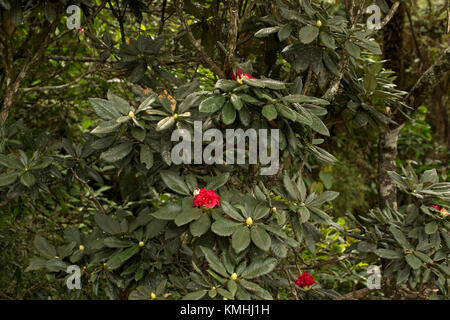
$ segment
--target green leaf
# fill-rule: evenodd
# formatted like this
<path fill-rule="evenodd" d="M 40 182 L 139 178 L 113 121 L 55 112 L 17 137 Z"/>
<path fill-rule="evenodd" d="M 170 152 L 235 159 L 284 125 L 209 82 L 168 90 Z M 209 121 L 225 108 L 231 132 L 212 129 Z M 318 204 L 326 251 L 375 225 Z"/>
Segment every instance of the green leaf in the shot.
<path fill-rule="evenodd" d="M 109 121 L 101 122 L 98 126 L 91 131 L 92 134 L 103 134 L 115 132 L 119 128 L 121 124 L 116 122 L 115 120 L 111 120 Z"/>
<path fill-rule="evenodd" d="M 228 278 L 228 274 L 225 268 L 222 263 L 219 259 L 214 253 L 211 249 L 201 246 L 200 247 L 200 248 L 204 254 L 206 259 L 208 262 L 210 267 L 215 271 L 224 277 Z"/>
<path fill-rule="evenodd" d="M 286 86 L 284 82 L 272 79 L 261 79 L 260 81 L 261 81 L 264 83 L 264 87 L 267 88 L 271 89 L 278 90 L 286 89 Z"/>
<path fill-rule="evenodd" d="M 109 91 L 108 91 L 107 95 L 108 99 L 112 104 L 117 111 L 124 115 L 128 115 L 129 112 L 133 110 L 129 103 L 125 100 Z"/>
<path fill-rule="evenodd" d="M 177 215 L 174 222 L 177 226 L 181 226 L 186 224 L 194 220 L 195 220 L 199 219 L 202 214 L 202 210 L 198 208 L 186 208 L 184 206 L 182 212 Z"/>
<path fill-rule="evenodd" d="M 212 224 L 211 229 L 215 234 L 222 236 L 230 236 L 243 224 L 235 222 L 228 219 L 222 219 L 222 218 L 217 220 Z"/>
<path fill-rule="evenodd" d="M 31 172 L 27 171 L 20 177 L 20 180 L 23 185 L 27 187 L 30 187 L 34 185 L 36 181 L 36 179 L 34 175 Z"/>
<path fill-rule="evenodd" d="M 419 269 L 422 264 L 422 263 L 415 255 L 411 254 L 407 254 L 405 257 L 405 258 L 407 262 L 411 267 L 413 269 Z"/>
<path fill-rule="evenodd" d="M 248 247 L 250 243 L 250 232 L 248 227 L 246 226 L 242 226 L 237 228 L 234 232 L 232 236 L 232 246 L 236 253 L 240 253 Z"/>
<path fill-rule="evenodd" d="M 155 101 L 157 96 L 155 94 L 151 94 L 153 95 L 148 96 L 139 106 L 136 112 L 136 113 L 140 113 L 141 112 L 152 108 L 151 106 Z"/>
<path fill-rule="evenodd" d="M 133 242 L 129 240 L 124 240 L 113 237 L 108 237 L 103 240 L 103 241 L 105 245 L 106 246 L 110 248 L 124 248 L 129 247 L 134 244 L 133 243 Z"/>
<path fill-rule="evenodd" d="M 101 154 L 101 159 L 105 160 L 107 162 L 113 163 L 121 160 L 127 156 L 132 150 L 133 145 L 131 142 L 127 141 L 120 144 L 106 151 Z"/>
<path fill-rule="evenodd" d="M 243 109 L 239 110 L 239 117 L 241 121 L 244 126 L 248 126 L 250 123 L 250 114 L 246 108 L 241 108 Z"/>
<path fill-rule="evenodd" d="M 324 124 L 320 118 L 313 114 L 310 114 L 312 121 L 311 128 L 315 131 L 323 135 L 328 136 L 330 135 L 329 131 L 325 124 Z"/>
<path fill-rule="evenodd" d="M 297 212 L 299 215 L 299 220 L 301 224 L 304 223 L 308 221 L 310 217 L 310 213 L 308 209 L 304 206 L 300 206 L 297 211 Z"/>
<path fill-rule="evenodd" d="M 426 224 L 425 227 L 425 233 L 429 235 L 436 233 L 438 229 L 438 224 L 434 221 L 431 222 Z"/>
<path fill-rule="evenodd" d="M 260 30 L 256 32 L 254 36 L 257 38 L 261 38 L 266 37 L 270 35 L 279 31 L 280 29 L 280 27 L 276 26 L 275 27 L 271 27 L 260 29 Z"/>
<path fill-rule="evenodd" d="M 397 229 L 394 225 L 389 226 L 389 230 L 393 235 L 397 242 L 405 249 L 410 249 L 412 248 L 410 244 L 401 230 Z"/>
<path fill-rule="evenodd" d="M 259 248 L 264 251 L 268 251 L 270 249 L 271 243 L 271 239 L 268 233 L 263 229 L 259 227 L 257 226 L 259 225 L 255 225 L 250 228 L 251 230 L 251 239 L 254 244 Z"/>
<path fill-rule="evenodd" d="M 34 247 L 45 257 L 49 259 L 51 259 L 55 258 L 56 254 L 56 248 L 47 241 L 46 239 L 39 235 L 36 235 L 33 242 Z"/>
<path fill-rule="evenodd" d="M 169 116 L 162 119 L 157 123 L 156 127 L 156 131 L 161 131 L 166 130 L 172 127 L 175 123 L 175 118 L 171 116 Z"/>
<path fill-rule="evenodd" d="M 290 178 L 286 173 L 283 177 L 283 183 L 284 187 L 288 193 L 288 194 L 291 198 L 291 200 L 296 200 L 296 201 L 300 200 L 301 197 L 299 192 L 296 187 L 292 182 Z"/>
<path fill-rule="evenodd" d="M 253 279 L 269 273 L 273 271 L 277 264 L 277 260 L 274 258 L 268 258 L 264 260 L 260 259 L 251 263 L 252 264 L 248 265 L 241 275 L 242 278 L 249 279 Z"/>
<path fill-rule="evenodd" d="M 221 207 L 225 213 L 234 219 L 238 221 L 242 221 L 242 223 L 245 219 L 242 216 L 230 203 L 225 200 L 221 201 Z"/>
<path fill-rule="evenodd" d="M 199 300 L 204 297 L 208 290 L 200 290 L 198 291 L 192 292 L 186 295 L 181 299 L 183 300 Z"/>
<path fill-rule="evenodd" d="M 134 244 L 134 245 L 123 251 L 118 255 L 118 259 L 123 263 L 130 259 L 132 257 L 139 252 L 140 248 L 138 245 L 139 244 Z"/>
<path fill-rule="evenodd" d="M 286 102 L 293 103 L 310 103 L 315 105 L 324 106 L 328 105 L 331 103 L 329 101 L 322 99 L 299 94 L 294 94 L 286 96 L 285 96 L 281 98 L 281 100 Z"/>
<path fill-rule="evenodd" d="M 363 81 L 365 90 L 369 93 L 373 93 L 376 89 L 377 87 L 377 81 L 376 76 L 370 73 L 366 73 Z"/>
<path fill-rule="evenodd" d="M 12 155 L 8 155 L 8 156 L 1 154 L 0 155 L 0 165 L 8 168 L 19 169 L 23 168 L 19 163 L 16 158 Z"/>
<path fill-rule="evenodd" d="M 297 117 L 296 112 L 286 106 L 282 104 L 276 104 L 276 108 L 279 114 L 280 114 L 284 117 L 292 121 L 296 121 Z"/>
<path fill-rule="evenodd" d="M 236 110 L 241 110 L 243 104 L 239 96 L 231 93 L 230 100 L 232 104 Z"/>
<path fill-rule="evenodd" d="M 96 98 L 90 98 L 88 99 L 91 104 L 92 105 L 95 112 L 98 116 L 105 120 L 111 120 L 116 119 L 120 117 L 120 113 L 114 107 L 110 101 L 102 99 Z"/>
<path fill-rule="evenodd" d="M 230 176 L 230 173 L 224 173 L 220 175 L 212 178 L 210 182 L 207 184 L 206 189 L 209 190 L 217 190 L 221 187 L 226 184 Z"/>
<path fill-rule="evenodd" d="M 364 241 L 360 241 L 357 246 L 357 250 L 364 253 L 371 252 L 373 252 L 377 248 L 375 244 Z"/>
<path fill-rule="evenodd" d="M 141 144 L 140 157 L 140 162 L 143 164 L 145 164 L 147 170 L 151 168 L 153 166 L 154 160 L 153 154 L 151 151 L 149 146 L 143 144 L 142 146 Z"/>
<path fill-rule="evenodd" d="M 265 105 L 263 108 L 262 113 L 265 118 L 270 121 L 276 119 L 277 117 L 277 111 L 275 106 L 271 104 L 269 105 Z"/>
<path fill-rule="evenodd" d="M 299 38 L 301 42 L 305 44 L 309 44 L 310 43 L 316 39 L 319 33 L 319 28 L 318 28 L 314 26 L 308 25 L 303 27 L 302 27 L 299 32 Z"/>
<path fill-rule="evenodd" d="M 199 237 L 204 234 L 210 229 L 211 225 L 211 220 L 208 214 L 204 213 L 199 219 L 193 222 L 189 225 L 190 231 L 193 236 Z"/>
<path fill-rule="evenodd" d="M 100 229 L 106 232 L 107 233 L 114 235 L 115 234 L 121 233 L 120 223 L 114 219 L 110 216 L 105 215 L 101 214 L 96 214 L 94 217 L 95 220 Z"/>
<path fill-rule="evenodd" d="M 222 120 L 224 124 L 228 125 L 233 124 L 236 118 L 236 110 L 234 106 L 229 102 L 226 102 L 222 110 Z"/>
<path fill-rule="evenodd" d="M 268 291 L 264 289 L 258 285 L 252 282 L 250 282 L 244 279 L 239 279 L 241 280 L 238 280 L 240 285 L 246 289 L 254 292 L 257 294 L 262 295 L 264 299 L 272 300 L 273 299 Z"/>
<path fill-rule="evenodd" d="M 433 261 L 429 256 L 419 251 L 414 251 L 414 255 L 415 255 L 423 261 L 423 262 L 428 263 L 432 263 Z"/>
<path fill-rule="evenodd" d="M 160 174 L 162 179 L 167 186 L 172 190 L 182 195 L 190 195 L 190 191 L 188 187 L 182 177 L 171 171 L 161 171 Z"/>
<path fill-rule="evenodd" d="M 220 79 L 216 82 L 215 87 L 217 89 L 219 89 L 225 92 L 229 92 L 238 87 L 239 85 L 236 80 Z"/>
<path fill-rule="evenodd" d="M 42 258 L 38 257 L 34 257 L 30 259 L 30 262 L 28 266 L 25 270 L 25 272 L 33 271 L 38 270 L 44 269 L 46 266 L 47 259 Z"/>
<path fill-rule="evenodd" d="M 215 95 L 213 96 L 208 98 L 201 102 L 199 106 L 199 111 L 205 113 L 212 113 L 220 109 L 221 109 L 225 102 L 225 97 L 220 95 Z"/>
<path fill-rule="evenodd" d="M 321 31 L 320 34 L 320 39 L 322 43 L 323 44 L 327 47 L 333 50 L 336 49 L 336 46 L 334 37 L 332 36 L 327 32 L 323 31 Z"/>
<path fill-rule="evenodd" d="M 175 203 L 170 203 L 166 205 L 166 206 L 151 214 L 154 217 L 161 220 L 174 220 L 179 213 L 181 212 L 182 208 L 179 204 Z"/>
<path fill-rule="evenodd" d="M 361 51 L 359 47 L 353 43 L 347 40 L 345 43 L 344 47 L 348 54 L 357 59 L 361 56 L 360 55 Z"/>
<path fill-rule="evenodd" d="M 283 41 L 287 39 L 290 35 L 293 29 L 293 26 L 290 24 L 286 24 L 278 30 L 278 34 L 277 34 L 280 41 Z"/>
<path fill-rule="evenodd" d="M 381 248 L 375 250 L 374 253 L 383 258 L 395 260 L 396 259 L 400 259 L 404 256 L 403 255 L 401 252 L 388 249 Z"/>
<path fill-rule="evenodd" d="M 236 293 L 237 289 L 237 285 L 235 280 L 231 280 L 230 278 L 227 283 L 227 287 L 230 293 L 234 296 Z"/>
<path fill-rule="evenodd" d="M 13 172 L 11 173 L 6 173 L 0 174 L 0 187 L 8 185 L 14 183 L 17 179 L 20 173 L 18 172 Z"/>

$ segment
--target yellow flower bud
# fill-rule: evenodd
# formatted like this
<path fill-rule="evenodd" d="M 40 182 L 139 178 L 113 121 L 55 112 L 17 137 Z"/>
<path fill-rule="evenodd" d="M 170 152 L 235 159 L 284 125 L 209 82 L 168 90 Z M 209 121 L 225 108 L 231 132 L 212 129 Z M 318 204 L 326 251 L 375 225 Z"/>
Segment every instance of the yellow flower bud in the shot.
<path fill-rule="evenodd" d="M 246 224 L 249 228 L 253 223 L 253 221 L 251 217 L 248 217 L 246 220 Z"/>
<path fill-rule="evenodd" d="M 152 292 L 151 295 L 151 299 L 154 300 L 157 298 L 156 294 Z"/>
<path fill-rule="evenodd" d="M 321 20 L 317 20 L 317 24 L 316 22 L 317 27 L 321 27 L 322 25 L 322 24 Z"/>
<path fill-rule="evenodd" d="M 277 208 L 276 207 L 272 207 L 272 211 L 275 212 L 277 211 Z"/>
<path fill-rule="evenodd" d="M 128 115 L 129 117 L 134 118 L 135 116 L 134 112 L 132 111 L 130 111 Z"/>
<path fill-rule="evenodd" d="M 237 278 L 237 274 L 235 273 L 233 273 L 230 277 L 231 280 L 236 280 Z"/>
<path fill-rule="evenodd" d="M 145 245 L 143 241 L 140 241 L 138 245 L 140 246 L 138 247 L 143 247 Z"/>
<path fill-rule="evenodd" d="M 79 250 L 82 251 L 86 248 L 82 245 L 79 245 Z"/>
<path fill-rule="evenodd" d="M 216 287 L 214 286 L 213 285 L 211 289 L 213 290 L 216 290 Z"/>
<path fill-rule="evenodd" d="M 177 120 L 178 116 L 178 114 L 174 114 L 173 117 L 174 120 Z"/>
<path fill-rule="evenodd" d="M 449 215 L 448 210 L 447 212 L 446 208 L 442 208 L 440 211 L 440 214 L 445 217 Z"/>

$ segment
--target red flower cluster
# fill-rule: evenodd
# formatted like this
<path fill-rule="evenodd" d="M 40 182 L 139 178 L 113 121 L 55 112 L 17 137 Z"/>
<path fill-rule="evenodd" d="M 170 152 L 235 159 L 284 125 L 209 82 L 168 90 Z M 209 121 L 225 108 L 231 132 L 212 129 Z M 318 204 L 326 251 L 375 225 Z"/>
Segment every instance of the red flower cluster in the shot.
<path fill-rule="evenodd" d="M 307 273 L 309 272 L 305 272 L 296 279 L 298 280 L 295 280 L 295 284 L 300 287 L 303 288 L 305 287 L 310 288 L 313 284 L 317 283 L 316 282 L 312 276 Z"/>
<path fill-rule="evenodd" d="M 242 73 L 242 69 L 238 69 L 235 74 L 232 75 L 232 79 L 235 80 L 241 84 L 242 84 L 242 81 L 246 79 L 256 79 L 249 74 L 247 73 Z"/>
<path fill-rule="evenodd" d="M 201 207 L 203 206 L 207 208 L 212 208 L 220 205 L 220 199 L 218 195 L 214 190 L 206 190 L 206 188 L 202 188 L 204 189 L 198 189 L 194 192 L 193 207 Z"/>
<path fill-rule="evenodd" d="M 430 207 L 434 208 L 434 209 L 439 211 L 442 216 L 446 217 L 450 214 L 449 213 L 446 208 L 438 206 L 439 205 L 430 205 Z"/>

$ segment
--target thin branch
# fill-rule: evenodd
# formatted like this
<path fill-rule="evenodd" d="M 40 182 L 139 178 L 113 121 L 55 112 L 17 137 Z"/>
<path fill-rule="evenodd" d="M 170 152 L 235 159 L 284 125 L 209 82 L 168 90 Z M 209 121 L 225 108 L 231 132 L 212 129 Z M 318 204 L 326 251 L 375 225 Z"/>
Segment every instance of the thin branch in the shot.
<path fill-rule="evenodd" d="M 423 64 L 427 63 L 426 62 L 418 44 L 417 37 L 415 33 L 415 31 L 411 15 L 408 5 L 405 5 L 405 11 L 406 11 L 409 22 L 412 35 L 415 47 L 418 55 Z"/>
<path fill-rule="evenodd" d="M 368 295 L 369 293 L 373 291 L 367 288 L 362 288 L 364 289 L 357 290 L 341 296 L 334 299 L 332 300 L 344 300 L 357 299 L 361 299 Z"/>
<path fill-rule="evenodd" d="M 86 71 L 77 78 L 70 82 L 65 84 L 52 86 L 35 87 L 25 88 L 19 89 L 19 92 L 24 92 L 22 93 L 33 91 L 34 91 L 55 90 L 67 88 L 72 86 L 78 82 L 89 74 L 90 74 L 95 72 L 99 70 L 96 68 L 92 68 L 94 69 L 88 70 Z"/>
<path fill-rule="evenodd" d="M 84 185 L 88 190 L 95 202 L 97 209 L 99 209 L 104 215 L 105 213 L 105 211 L 103 207 L 97 199 L 94 192 L 92 190 L 88 183 L 82 179 L 78 176 L 73 168 L 70 169 L 76 179 Z"/>
<path fill-rule="evenodd" d="M 224 71 L 214 62 L 212 58 L 208 56 L 203 47 L 195 38 L 189 25 L 182 11 L 183 10 L 184 0 L 176 0 L 174 5 L 181 22 L 186 32 L 188 38 L 192 45 L 196 48 L 205 64 L 211 68 L 211 70 L 221 78 L 226 78 Z"/>
<path fill-rule="evenodd" d="M 84 57 L 71 57 L 56 55 L 48 54 L 50 55 L 45 55 L 45 57 L 52 60 L 61 61 L 84 62 L 102 62 L 103 60 L 98 58 Z"/>

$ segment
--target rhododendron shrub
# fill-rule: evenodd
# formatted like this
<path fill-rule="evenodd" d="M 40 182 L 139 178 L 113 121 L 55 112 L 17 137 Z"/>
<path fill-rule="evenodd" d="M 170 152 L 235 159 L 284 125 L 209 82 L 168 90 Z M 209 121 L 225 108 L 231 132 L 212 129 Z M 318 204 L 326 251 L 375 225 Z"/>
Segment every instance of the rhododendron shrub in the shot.
<path fill-rule="evenodd" d="M 392 171 L 391 178 L 408 197 L 399 208 L 374 209 L 364 215 L 355 216 L 350 212 L 335 214 L 332 202 L 340 195 L 331 188 L 317 189 L 314 182 L 318 166 L 333 166 L 338 159 L 325 149 L 331 132 L 326 124 L 337 120 L 328 115 L 334 110 L 345 111 L 342 122 L 386 128 L 394 122 L 382 109 L 405 113 L 404 92 L 396 90 L 391 74 L 383 66 L 380 47 L 364 23 L 356 23 L 345 15 L 353 10 L 333 10 L 318 1 L 284 1 L 273 7 L 259 1 L 265 10 L 255 10 L 242 27 L 239 44 L 248 36 L 261 47 L 264 41 L 276 40 L 275 68 L 266 69 L 271 56 L 235 55 L 230 58 L 229 45 L 211 49 L 212 57 L 224 60 L 204 59 L 206 49 L 199 45 L 185 55 L 202 62 L 196 69 L 206 70 L 203 74 L 195 73 L 191 80 L 182 78 L 176 66 L 162 61 L 169 45 L 186 46 L 182 41 L 165 41 L 163 37 L 141 36 L 106 50 L 101 55 L 113 53 L 128 81 L 146 88 L 141 94 L 119 95 L 110 91 L 105 98 L 95 97 L 88 99 L 96 118 L 94 124 L 76 143 L 64 138 L 52 157 L 43 157 L 37 152 L 30 160 L 24 152 L 0 156 L 0 164 L 8 168 L 0 177 L 2 187 L 7 186 L 11 194 L 22 187 L 37 195 L 44 182 L 60 179 L 70 184 L 77 181 L 88 196 L 95 215 L 72 225 L 64 225 L 64 231 L 51 241 L 38 234 L 34 239 L 35 255 L 26 271 L 44 270 L 50 280 L 65 284 L 68 266 L 75 265 L 81 267 L 83 293 L 90 296 L 107 296 L 111 299 L 330 299 L 360 290 L 367 291 L 367 265 L 379 266 L 381 270 L 381 289 L 372 289 L 373 294 L 386 298 L 407 294 L 437 298 L 448 297 L 450 243 L 448 209 L 450 198 L 450 182 L 440 182 L 436 171 L 426 171 L 419 180 L 410 167 L 400 175 Z M 210 129 L 219 137 L 230 128 L 242 133 L 278 130 L 277 144 L 266 144 L 267 155 L 279 154 L 279 166 L 273 175 L 261 175 L 267 163 L 251 163 L 251 142 L 243 142 L 244 162 L 229 162 L 224 153 L 222 161 L 200 164 L 189 151 L 178 162 L 172 157 L 179 142 L 172 139 L 179 132 L 195 141 L 196 123 L 201 123 L 202 132 Z M 202 141 L 201 152 L 211 149 L 210 141 Z M 182 13 L 195 7 L 170 7 Z M 239 148 L 232 146 L 233 160 Z M 95 196 L 105 193 L 101 201 Z"/>

